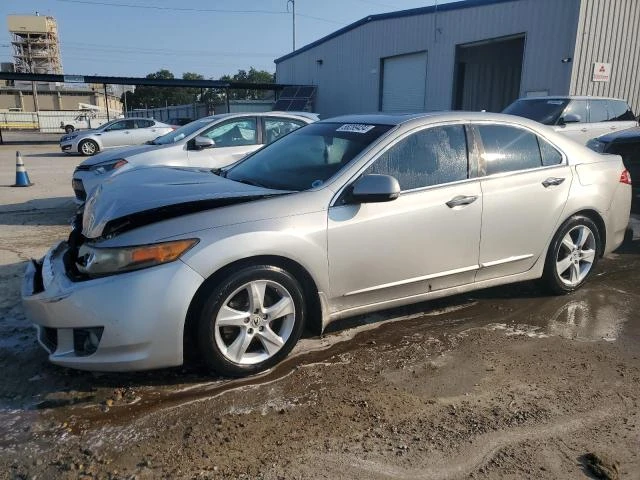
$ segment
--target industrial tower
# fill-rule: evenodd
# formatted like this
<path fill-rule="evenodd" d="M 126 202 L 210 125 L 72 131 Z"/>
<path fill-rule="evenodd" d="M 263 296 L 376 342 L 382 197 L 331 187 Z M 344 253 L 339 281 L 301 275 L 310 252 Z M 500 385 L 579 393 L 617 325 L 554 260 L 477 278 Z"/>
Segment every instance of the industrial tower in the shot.
<path fill-rule="evenodd" d="M 36 12 L 36 15 L 27 16 L 23 15 L 7 15 L 7 21 L 9 30 L 12 36 L 12 41 L 15 72 L 26 73 L 51 74 L 62 74 L 62 67 L 56 18 L 49 16 L 39 16 Z"/>

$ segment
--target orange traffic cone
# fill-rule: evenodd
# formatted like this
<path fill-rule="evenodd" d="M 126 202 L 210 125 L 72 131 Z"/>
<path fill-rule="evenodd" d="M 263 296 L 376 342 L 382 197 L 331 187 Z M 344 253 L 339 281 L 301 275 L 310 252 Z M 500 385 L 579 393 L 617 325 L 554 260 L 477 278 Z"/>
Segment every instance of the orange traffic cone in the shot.
<path fill-rule="evenodd" d="M 31 183 L 23 161 L 21 155 L 19 151 L 16 151 L 16 183 L 12 187 L 26 187 L 34 185 Z"/>

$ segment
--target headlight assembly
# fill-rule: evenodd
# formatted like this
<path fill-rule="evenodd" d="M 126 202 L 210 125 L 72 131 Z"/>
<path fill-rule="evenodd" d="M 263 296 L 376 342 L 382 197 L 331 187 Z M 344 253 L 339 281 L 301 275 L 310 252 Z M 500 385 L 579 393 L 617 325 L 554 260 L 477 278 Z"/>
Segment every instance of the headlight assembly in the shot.
<path fill-rule="evenodd" d="M 186 239 L 177 241 L 163 242 L 154 244 L 113 248 L 100 248 L 85 244 L 80 247 L 76 264 L 79 272 L 92 276 L 102 276 L 137 270 L 175 261 L 181 256 L 198 243 L 198 239 Z"/>
<path fill-rule="evenodd" d="M 113 170 L 120 168 L 128 163 L 125 159 L 118 159 L 118 160 L 96 165 L 94 167 L 92 170 L 97 174 L 100 175 Z"/>

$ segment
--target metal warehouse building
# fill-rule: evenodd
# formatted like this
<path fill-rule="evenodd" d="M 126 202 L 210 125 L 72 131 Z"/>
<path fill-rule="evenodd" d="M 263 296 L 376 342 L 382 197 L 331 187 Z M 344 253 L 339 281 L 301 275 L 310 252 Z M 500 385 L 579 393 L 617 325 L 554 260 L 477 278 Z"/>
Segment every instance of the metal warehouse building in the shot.
<path fill-rule="evenodd" d="M 640 110 L 640 0 L 468 0 L 434 6 L 369 16 L 276 60 L 276 77 L 279 83 L 317 85 L 315 111 L 324 116 L 348 113 L 382 111 L 480 110 L 499 111 L 519 96 L 554 95 L 592 95 L 618 97 L 627 99 L 636 113 Z"/>

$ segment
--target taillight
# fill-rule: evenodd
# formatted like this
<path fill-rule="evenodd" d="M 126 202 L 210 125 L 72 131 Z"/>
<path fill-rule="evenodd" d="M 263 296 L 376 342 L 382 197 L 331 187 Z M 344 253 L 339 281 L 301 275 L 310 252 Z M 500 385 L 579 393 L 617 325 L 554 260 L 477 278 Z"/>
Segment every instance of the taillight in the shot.
<path fill-rule="evenodd" d="M 631 177 L 629 171 L 625 169 L 621 174 L 620 177 L 619 182 L 624 184 L 631 185 L 632 183 Z"/>

